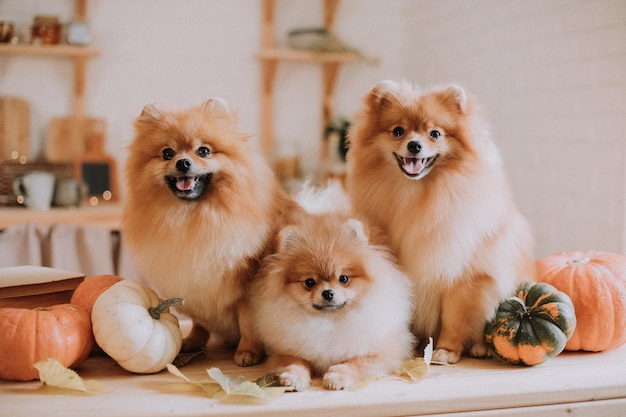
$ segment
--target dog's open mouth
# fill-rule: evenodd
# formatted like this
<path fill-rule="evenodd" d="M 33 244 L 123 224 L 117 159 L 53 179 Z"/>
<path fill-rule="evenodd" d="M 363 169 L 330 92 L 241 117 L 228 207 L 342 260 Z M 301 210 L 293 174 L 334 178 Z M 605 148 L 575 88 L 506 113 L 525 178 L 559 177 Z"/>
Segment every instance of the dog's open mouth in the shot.
<path fill-rule="evenodd" d="M 212 174 L 208 173 L 200 176 L 166 176 L 165 180 L 172 192 L 179 198 L 188 200 L 195 199 L 201 196 L 207 188 L 212 178 Z"/>
<path fill-rule="evenodd" d="M 312 304 L 313 308 L 314 308 L 319 311 L 325 311 L 330 312 L 340 310 L 347 304 L 344 302 L 340 304 L 329 303 L 319 304 Z"/>
<path fill-rule="evenodd" d="M 394 153 L 399 166 L 404 173 L 408 176 L 412 178 L 419 178 L 424 176 L 430 169 L 438 158 L 439 154 L 426 158 L 408 157 L 404 157 L 397 155 L 399 154 Z"/>

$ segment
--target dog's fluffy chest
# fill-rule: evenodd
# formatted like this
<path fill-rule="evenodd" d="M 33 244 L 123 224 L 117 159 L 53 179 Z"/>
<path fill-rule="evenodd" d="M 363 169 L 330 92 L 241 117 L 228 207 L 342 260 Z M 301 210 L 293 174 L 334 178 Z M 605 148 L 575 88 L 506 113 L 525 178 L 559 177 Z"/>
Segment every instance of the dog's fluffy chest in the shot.
<path fill-rule="evenodd" d="M 242 298 L 246 282 L 256 264 L 258 257 L 264 249 L 270 229 L 268 225 L 243 221 L 215 223 L 217 222 L 199 221 L 182 223 L 174 221 L 164 221 L 152 230 L 147 230 L 140 241 L 130 242 L 139 248 L 135 252 L 137 265 L 145 281 L 163 297 L 180 297 L 185 299 L 185 304 L 180 310 L 209 329 L 221 333 L 228 333 L 236 328 L 235 304 Z M 169 236 L 165 243 L 160 236 Z M 226 334 L 231 338 L 237 335 Z"/>
<path fill-rule="evenodd" d="M 390 235 L 391 244 L 399 259 L 400 263 L 414 280 L 426 281 L 433 280 L 451 282 L 460 277 L 472 273 L 472 267 L 480 260 L 474 259 L 475 254 L 488 243 L 489 237 L 497 231 L 506 207 L 506 198 L 496 202 L 488 195 L 492 192 L 499 192 L 499 187 L 489 190 L 485 187 L 471 184 L 460 185 L 456 191 L 439 184 L 440 188 L 433 192 L 416 194 L 409 200 L 397 204 L 395 213 L 388 228 L 393 231 Z"/>

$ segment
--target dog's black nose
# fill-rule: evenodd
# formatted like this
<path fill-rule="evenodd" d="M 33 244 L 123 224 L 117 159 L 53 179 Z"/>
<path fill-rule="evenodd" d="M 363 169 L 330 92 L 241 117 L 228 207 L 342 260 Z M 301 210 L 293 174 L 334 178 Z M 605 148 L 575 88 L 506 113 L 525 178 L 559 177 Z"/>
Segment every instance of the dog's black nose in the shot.
<path fill-rule="evenodd" d="M 184 173 L 188 171 L 191 167 L 191 165 L 192 165 L 190 160 L 185 158 L 181 158 L 183 159 L 179 159 L 176 163 L 176 168 L 180 171 Z"/>
<path fill-rule="evenodd" d="M 421 151 L 422 145 L 419 141 L 412 141 L 407 144 L 407 148 L 409 152 L 413 154 L 417 154 Z"/>
<path fill-rule="evenodd" d="M 334 295 L 334 291 L 332 290 L 325 290 L 322 292 L 322 296 L 325 300 L 330 301 L 333 299 Z"/>

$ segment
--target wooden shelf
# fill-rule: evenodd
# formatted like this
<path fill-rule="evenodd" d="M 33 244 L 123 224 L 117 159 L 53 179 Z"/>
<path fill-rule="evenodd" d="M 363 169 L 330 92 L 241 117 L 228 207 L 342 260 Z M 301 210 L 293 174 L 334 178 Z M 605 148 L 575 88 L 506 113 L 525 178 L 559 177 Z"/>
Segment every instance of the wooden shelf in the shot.
<path fill-rule="evenodd" d="M 0 207 L 0 231 L 10 227 L 22 224 L 29 223 L 41 225 L 64 224 L 96 225 L 109 227 L 112 230 L 120 230 L 122 207 L 121 203 L 113 203 L 104 201 L 96 206 L 91 206 L 87 201 L 78 207 L 54 207 L 47 211 L 37 211 L 29 209 L 25 207 Z"/>
<path fill-rule="evenodd" d="M 256 56 L 258 59 L 270 61 L 293 61 L 319 63 L 345 63 L 358 61 L 362 58 L 357 54 L 353 52 L 318 52 L 314 51 L 293 49 L 268 48 L 266 49 L 261 49 Z"/>
<path fill-rule="evenodd" d="M 75 46 L 66 44 L 48 45 L 22 44 L 13 45 L 11 44 L 0 44 L 0 55 L 15 56 L 34 56 L 58 58 L 71 58 L 74 62 L 73 103 L 72 117 L 77 118 L 83 118 L 85 115 L 85 87 L 87 59 L 101 55 L 99 49 L 87 46 Z M 78 21 L 85 21 L 87 17 L 87 0 L 75 0 L 75 9 L 74 18 Z"/>
<path fill-rule="evenodd" d="M 56 45 L 45 45 L 23 44 L 14 45 L 8 44 L 0 44 L 0 55 L 40 56 L 51 57 L 65 57 L 69 58 L 92 57 L 99 56 L 101 52 L 98 48 L 68 45 L 64 44 Z"/>
<path fill-rule="evenodd" d="M 106 226 L 114 230 L 120 230 L 122 205 L 118 203 L 104 202 L 96 206 L 92 206 L 86 203 L 78 207 L 68 208 L 55 207 L 43 212 L 33 210 L 23 207 L 0 207 L 0 231 L 10 227 L 28 223 L 40 225 L 65 224 L 92 225 Z"/>
<path fill-rule="evenodd" d="M 340 69 L 343 64 L 361 61 L 364 59 L 358 53 L 349 51 L 343 52 L 336 52 L 280 48 L 276 46 L 275 35 L 274 14 L 276 6 L 274 0 L 264 0 L 262 9 L 261 42 L 261 47 L 256 56 L 261 62 L 261 76 L 262 80 L 261 101 L 261 119 L 260 140 L 261 150 L 267 159 L 271 159 L 274 148 L 273 138 L 274 134 L 273 107 L 275 74 L 277 65 L 282 62 L 313 63 L 321 67 L 322 75 L 321 96 L 322 118 L 321 123 L 323 127 L 327 126 L 334 116 L 334 107 L 333 98 L 336 81 Z M 335 15 L 339 5 L 339 0 L 323 0 L 323 27 L 328 30 L 332 30 Z M 320 159 L 321 177 L 328 176 L 327 172 L 330 153 L 328 140 L 321 139 Z"/>

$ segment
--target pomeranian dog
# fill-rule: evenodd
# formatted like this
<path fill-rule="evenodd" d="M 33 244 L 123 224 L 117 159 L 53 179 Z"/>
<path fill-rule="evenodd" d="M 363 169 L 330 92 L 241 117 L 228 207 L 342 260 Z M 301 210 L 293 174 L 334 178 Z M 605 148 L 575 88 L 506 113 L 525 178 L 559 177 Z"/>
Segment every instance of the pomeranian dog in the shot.
<path fill-rule="evenodd" d="M 432 336 L 435 340 L 434 362 L 456 363 L 464 353 L 478 358 L 489 356 L 483 337 L 485 323 L 494 313 L 500 301 L 512 293 L 518 280 L 535 280 L 534 261 L 531 254 L 532 238 L 529 226 L 514 204 L 498 150 L 490 138 L 487 127 L 476 111 L 476 105 L 461 87 L 455 86 L 421 92 L 406 83 L 383 81 L 372 88 L 366 95 L 348 136 L 347 171 L 347 187 L 355 212 L 380 229 L 403 269 L 412 280 L 416 306 L 411 327 L 421 342 Z"/>
<path fill-rule="evenodd" d="M 164 298 L 183 297 L 185 303 L 179 310 L 193 320 L 193 328 L 183 344 L 183 350 L 189 351 L 203 348 L 212 334 L 237 346 L 235 361 L 240 366 L 252 365 L 262 360 L 262 352 L 250 339 L 247 306 L 243 298 L 245 289 L 280 228 L 279 221 L 284 212 L 298 206 L 282 189 L 263 157 L 248 142 L 249 136 L 238 130 L 236 115 L 222 98 L 213 98 L 196 107 L 178 111 L 166 109 L 155 105 L 147 105 L 135 122 L 136 135 L 130 146 L 125 170 L 128 192 L 123 209 L 122 230 L 142 278 Z"/>
<path fill-rule="evenodd" d="M 369 243 L 363 223 L 339 214 L 315 214 L 305 213 L 297 223 L 287 226 L 279 233 L 276 252 L 266 258 L 259 274 L 250 287 L 250 306 L 253 317 L 254 334 L 266 349 L 270 368 L 278 374 L 281 384 L 302 392 L 310 386 L 312 377 L 323 376 L 323 387 L 334 390 L 348 389 L 366 377 L 385 375 L 413 356 L 414 338 L 410 329 L 412 303 L 409 279 L 397 268 L 388 249 Z"/>

